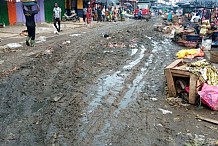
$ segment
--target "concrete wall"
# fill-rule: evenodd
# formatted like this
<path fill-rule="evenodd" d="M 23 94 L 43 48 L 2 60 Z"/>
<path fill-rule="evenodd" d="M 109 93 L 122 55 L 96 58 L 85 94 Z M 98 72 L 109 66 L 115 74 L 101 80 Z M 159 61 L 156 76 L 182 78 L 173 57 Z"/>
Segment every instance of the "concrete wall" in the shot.
<path fill-rule="evenodd" d="M 45 18 L 44 5 L 44 0 L 38 0 L 38 3 L 40 7 L 40 11 L 35 17 L 36 22 L 39 23 L 45 22 Z M 17 22 L 18 23 L 24 23 L 26 22 L 25 17 L 23 13 L 22 7 L 22 3 L 21 2 L 17 2 L 16 5 Z"/>

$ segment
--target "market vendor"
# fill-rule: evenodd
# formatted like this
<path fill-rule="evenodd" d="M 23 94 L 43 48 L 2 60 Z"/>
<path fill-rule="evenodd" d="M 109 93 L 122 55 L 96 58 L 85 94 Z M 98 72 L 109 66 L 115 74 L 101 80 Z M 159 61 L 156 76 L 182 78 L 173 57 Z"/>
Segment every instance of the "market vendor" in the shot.
<path fill-rule="evenodd" d="M 168 13 L 167 20 L 170 22 L 172 22 L 172 19 L 173 11 L 171 11 Z"/>
<path fill-rule="evenodd" d="M 205 20 L 210 20 L 210 15 L 211 17 L 210 11 L 206 9 L 204 9 L 203 12 L 202 20 L 204 21 Z"/>

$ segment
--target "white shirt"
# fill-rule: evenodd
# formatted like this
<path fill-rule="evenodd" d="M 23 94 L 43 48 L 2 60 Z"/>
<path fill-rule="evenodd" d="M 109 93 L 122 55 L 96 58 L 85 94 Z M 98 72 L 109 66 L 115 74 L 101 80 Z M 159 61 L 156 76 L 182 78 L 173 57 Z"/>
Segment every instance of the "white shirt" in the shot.
<path fill-rule="evenodd" d="M 61 18 L 61 15 L 60 17 L 61 13 L 61 8 L 59 7 L 56 8 L 55 6 L 53 10 L 54 14 L 54 17 L 57 18 Z"/>

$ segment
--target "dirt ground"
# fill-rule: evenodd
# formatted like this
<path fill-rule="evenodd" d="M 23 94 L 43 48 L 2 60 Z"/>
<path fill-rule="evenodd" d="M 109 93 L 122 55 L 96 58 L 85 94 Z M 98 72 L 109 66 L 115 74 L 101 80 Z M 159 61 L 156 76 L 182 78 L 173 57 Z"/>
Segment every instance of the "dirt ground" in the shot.
<path fill-rule="evenodd" d="M 122 146 L 183 146 L 181 145 L 193 146 L 214 145 L 218 138 L 218 126 L 213 124 L 197 120 L 195 117 L 198 115 L 218 120 L 218 113 L 206 108 L 202 106 L 195 106 L 187 104 L 182 104 L 178 99 L 167 102 L 166 82 L 164 74 L 164 67 L 176 59 L 174 54 L 181 48 L 174 44 L 160 33 L 153 31 L 154 24 L 162 22 L 159 18 L 153 18 L 149 22 L 130 20 L 123 22 L 101 24 L 94 27 L 70 30 L 68 34 L 53 37 L 37 43 L 36 47 L 30 48 L 25 46 L 17 49 L 5 49 L 0 52 L 0 101 L 1 106 L 0 111 L 0 145 L 11 146 L 21 146 L 25 145 L 44 146 L 69 146 L 73 145 L 78 146 L 103 146 L 107 145 Z M 103 37 L 106 33 L 110 37 Z M 165 109 L 168 113 L 163 113 Z"/>

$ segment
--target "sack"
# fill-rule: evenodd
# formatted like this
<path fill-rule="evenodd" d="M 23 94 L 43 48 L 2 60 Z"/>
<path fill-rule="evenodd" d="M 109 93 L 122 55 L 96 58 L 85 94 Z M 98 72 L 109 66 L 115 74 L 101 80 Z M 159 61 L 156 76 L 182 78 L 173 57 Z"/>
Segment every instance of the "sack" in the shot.
<path fill-rule="evenodd" d="M 218 109 L 218 86 L 214 86 L 208 85 L 205 83 L 202 88 L 202 90 L 197 93 L 200 95 L 201 99 L 201 101 L 213 110 L 217 111 Z"/>

